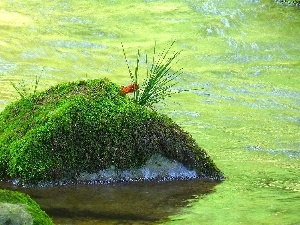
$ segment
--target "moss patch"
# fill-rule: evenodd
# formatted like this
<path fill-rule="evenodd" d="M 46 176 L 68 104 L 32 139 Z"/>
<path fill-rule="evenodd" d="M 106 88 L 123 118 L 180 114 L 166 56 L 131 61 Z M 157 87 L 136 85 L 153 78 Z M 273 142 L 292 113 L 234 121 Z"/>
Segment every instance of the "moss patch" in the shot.
<path fill-rule="evenodd" d="M 54 181 L 64 179 L 72 180 L 81 172 L 94 172 L 113 166 L 118 169 L 135 168 L 141 166 L 154 154 L 158 153 L 168 158 L 176 160 L 191 169 L 195 169 L 200 177 L 207 177 L 220 180 L 222 174 L 203 149 L 201 149 L 190 135 L 184 131 L 169 118 L 154 111 L 136 104 L 129 98 L 121 94 L 118 86 L 106 79 L 98 80 L 81 81 L 61 84 L 43 92 L 17 101 L 7 106 L 0 116 L 0 177 L 6 179 L 20 178 L 22 182 Z"/>
<path fill-rule="evenodd" d="M 48 215 L 43 211 L 40 208 L 36 202 L 31 199 L 28 195 L 14 191 L 2 190 L 0 188 L 0 224 L 28 224 L 41 225 L 39 224 L 48 225 L 53 225 L 52 221 Z"/>

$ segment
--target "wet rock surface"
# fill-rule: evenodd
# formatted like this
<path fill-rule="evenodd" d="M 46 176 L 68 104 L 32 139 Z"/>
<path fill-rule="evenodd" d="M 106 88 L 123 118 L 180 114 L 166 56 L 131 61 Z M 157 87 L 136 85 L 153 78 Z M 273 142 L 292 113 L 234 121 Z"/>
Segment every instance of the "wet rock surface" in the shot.
<path fill-rule="evenodd" d="M 114 167 L 99 171 L 98 173 L 81 173 L 77 179 L 77 183 L 90 184 L 97 184 L 121 182 L 140 181 L 161 181 L 184 180 L 199 178 L 195 170 L 190 170 L 186 168 L 183 164 L 179 163 L 175 160 L 170 160 L 167 158 L 158 154 L 152 156 L 142 167 L 138 168 L 125 170 L 115 169 Z"/>

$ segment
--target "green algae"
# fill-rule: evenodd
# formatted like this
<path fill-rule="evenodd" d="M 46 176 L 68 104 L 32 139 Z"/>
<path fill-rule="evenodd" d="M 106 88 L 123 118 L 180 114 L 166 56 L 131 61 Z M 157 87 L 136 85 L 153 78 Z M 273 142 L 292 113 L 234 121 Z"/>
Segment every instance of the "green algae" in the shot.
<path fill-rule="evenodd" d="M 118 86 L 106 79 L 83 81 L 64 83 L 51 88 L 41 93 L 27 97 L 8 105 L 0 115 L 0 154 L 1 178 L 10 179 L 19 179 L 26 183 L 50 181 L 57 181 L 62 179 L 73 180 L 82 172 L 97 172 L 102 169 L 113 167 L 120 169 L 136 168 L 142 166 L 152 155 L 157 153 L 178 161 L 190 169 L 195 169 L 199 177 L 206 177 L 219 180 L 223 177 L 222 173 L 215 165 L 204 150 L 200 148 L 191 136 L 183 130 L 169 118 L 152 110 L 134 103 L 132 99 L 122 95 Z"/>

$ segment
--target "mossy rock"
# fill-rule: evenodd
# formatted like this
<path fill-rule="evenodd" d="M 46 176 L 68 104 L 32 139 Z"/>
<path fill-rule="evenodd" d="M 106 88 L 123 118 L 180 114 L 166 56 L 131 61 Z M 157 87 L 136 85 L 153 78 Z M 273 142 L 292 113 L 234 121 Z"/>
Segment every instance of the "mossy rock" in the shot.
<path fill-rule="evenodd" d="M 7 225 L 18 225 L 22 224 L 31 225 L 52 225 L 53 223 L 51 219 L 45 212 L 40 209 L 39 205 L 28 196 L 28 195 L 14 191 L 4 190 L 0 189 L 0 224 Z"/>
<path fill-rule="evenodd" d="M 19 179 L 24 183 L 29 183 L 49 181 L 55 181 L 63 179 L 72 180 L 81 172 L 95 172 L 112 166 L 118 169 L 136 168 L 141 166 L 154 154 L 160 154 L 170 159 L 174 159 L 191 169 L 195 169 L 199 176 L 218 180 L 223 178 L 222 173 L 215 165 L 205 151 L 199 147 L 193 138 L 170 119 L 154 110 L 135 104 L 131 98 L 120 94 L 120 87 L 106 79 L 94 80 L 64 83 L 37 94 L 24 98 L 9 105 L 0 113 L 0 179 Z"/>

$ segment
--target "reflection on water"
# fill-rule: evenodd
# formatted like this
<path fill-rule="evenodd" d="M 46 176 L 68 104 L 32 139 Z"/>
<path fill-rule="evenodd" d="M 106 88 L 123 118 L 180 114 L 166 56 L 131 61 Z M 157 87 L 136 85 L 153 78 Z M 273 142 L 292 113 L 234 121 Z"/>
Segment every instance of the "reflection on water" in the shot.
<path fill-rule="evenodd" d="M 17 188 L 4 183 L 0 184 L 1 189 L 2 187 L 20 191 L 29 194 L 54 221 L 55 224 L 117 224 L 121 223 L 140 224 L 153 224 L 158 221 L 164 220 L 167 216 L 175 214 L 179 211 L 180 207 L 186 206 L 192 201 L 200 196 L 210 193 L 218 183 L 214 182 L 197 180 L 193 180 L 164 182 L 143 182 L 117 183 L 109 185 L 80 185 L 58 186 L 42 188 Z"/>
<path fill-rule="evenodd" d="M 281 150 L 267 149 L 265 150 L 258 146 L 245 146 L 246 151 L 247 150 L 254 151 L 264 151 L 271 154 L 281 154 L 286 156 L 290 158 L 296 158 L 296 159 L 300 157 L 300 151 L 292 150 L 287 150 L 285 149 Z"/>

